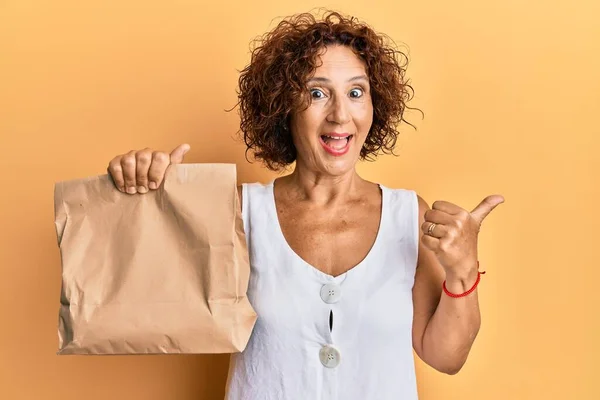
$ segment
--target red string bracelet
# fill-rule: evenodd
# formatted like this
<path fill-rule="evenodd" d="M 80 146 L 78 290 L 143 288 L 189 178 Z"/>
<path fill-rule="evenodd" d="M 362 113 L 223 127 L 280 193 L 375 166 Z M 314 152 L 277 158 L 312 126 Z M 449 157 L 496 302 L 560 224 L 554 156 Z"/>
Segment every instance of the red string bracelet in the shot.
<path fill-rule="evenodd" d="M 449 296 L 453 298 L 458 298 L 466 296 L 473 292 L 475 290 L 479 283 L 481 278 L 481 275 L 486 273 L 485 271 L 481 272 L 478 271 L 478 275 L 476 281 L 472 287 L 468 290 L 466 292 L 459 294 L 455 294 L 448 291 L 446 287 L 446 280 L 444 280 L 443 285 L 443 289 L 445 293 Z M 479 270 L 479 260 L 477 263 Z"/>

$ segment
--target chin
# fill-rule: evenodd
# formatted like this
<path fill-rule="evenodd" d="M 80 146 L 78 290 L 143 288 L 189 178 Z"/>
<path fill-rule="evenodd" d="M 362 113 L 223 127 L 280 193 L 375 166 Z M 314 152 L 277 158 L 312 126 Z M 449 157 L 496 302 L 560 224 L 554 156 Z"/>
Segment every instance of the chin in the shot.
<path fill-rule="evenodd" d="M 324 160 L 320 169 L 325 173 L 332 176 L 342 176 L 349 173 L 354 172 L 358 159 L 353 157 L 351 160 L 348 154 L 344 159 L 333 160 L 333 161 L 328 160 Z"/>

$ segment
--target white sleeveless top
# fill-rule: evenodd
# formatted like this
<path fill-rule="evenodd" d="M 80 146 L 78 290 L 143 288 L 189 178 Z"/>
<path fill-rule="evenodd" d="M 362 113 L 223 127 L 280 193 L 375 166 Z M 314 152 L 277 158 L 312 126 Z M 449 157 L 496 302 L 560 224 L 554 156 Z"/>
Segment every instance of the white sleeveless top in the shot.
<path fill-rule="evenodd" d="M 367 255 L 357 266 L 337 277 L 326 274 L 307 263 L 295 253 L 286 241 L 279 225 L 272 183 L 244 184 L 242 212 L 250 256 L 251 272 L 247 295 L 258 316 L 253 332 L 244 352 L 231 354 L 226 393 L 227 400 L 417 400 L 417 392 L 412 345 L 412 323 L 413 313 L 412 292 L 418 252 L 419 223 L 417 194 L 412 190 L 390 189 L 380 185 L 383 200 L 380 228 L 373 246 Z"/>

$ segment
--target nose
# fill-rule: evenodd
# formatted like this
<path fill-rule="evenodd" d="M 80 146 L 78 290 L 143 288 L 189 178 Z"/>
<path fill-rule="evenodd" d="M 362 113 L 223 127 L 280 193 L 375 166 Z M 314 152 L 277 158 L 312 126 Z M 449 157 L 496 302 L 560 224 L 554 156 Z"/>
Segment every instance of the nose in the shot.
<path fill-rule="evenodd" d="M 327 116 L 327 121 L 333 123 L 337 124 L 342 125 L 349 122 L 351 118 L 349 110 L 344 98 L 339 96 L 336 96 L 331 104 L 331 108 Z"/>

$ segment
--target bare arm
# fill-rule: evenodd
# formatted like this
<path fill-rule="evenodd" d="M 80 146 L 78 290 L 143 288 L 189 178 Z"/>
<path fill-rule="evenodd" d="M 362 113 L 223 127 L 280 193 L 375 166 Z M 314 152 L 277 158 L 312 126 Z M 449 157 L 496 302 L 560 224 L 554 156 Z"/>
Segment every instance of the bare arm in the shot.
<path fill-rule="evenodd" d="M 444 269 L 433 252 L 424 246 L 420 239 L 419 244 L 419 254 L 413 294 L 414 311 L 413 326 L 413 346 L 418 356 L 426 363 L 437 370 L 449 374 L 455 374 L 460 370 L 466 361 L 472 345 L 480 328 L 480 313 L 478 301 L 477 290 L 465 297 L 457 298 L 452 298 L 442 293 L 442 283 L 446 276 Z M 448 278 L 446 286 L 450 292 L 461 293 L 469 289 L 474 283 L 477 277 L 477 265 L 464 269 L 471 272 L 466 276 Z M 424 223 L 424 214 L 430 207 L 422 198 L 418 196 L 420 225 Z"/>

